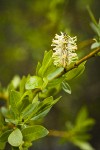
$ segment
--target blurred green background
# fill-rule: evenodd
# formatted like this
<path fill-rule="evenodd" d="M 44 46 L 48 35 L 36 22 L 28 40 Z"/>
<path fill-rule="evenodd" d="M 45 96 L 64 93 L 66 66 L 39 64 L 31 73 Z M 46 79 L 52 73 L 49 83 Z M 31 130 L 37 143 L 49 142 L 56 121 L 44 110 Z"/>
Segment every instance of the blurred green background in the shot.
<path fill-rule="evenodd" d="M 78 41 L 77 42 L 78 44 L 85 40 L 93 38 L 95 35 L 90 26 L 91 20 L 85 6 L 89 5 L 93 12 L 97 20 L 99 20 L 100 14 L 100 0 L 8 0 L 0 0 L 0 82 L 5 88 L 16 73 L 21 77 L 29 74 L 34 75 L 37 62 L 42 60 L 43 56 L 45 50 L 51 50 L 51 45 L 52 39 L 56 33 L 65 32 L 72 36 L 77 36 Z M 74 121 L 76 115 L 81 107 L 85 105 L 87 106 L 90 116 L 96 120 L 96 124 L 90 134 L 92 135 L 91 143 L 95 148 L 96 150 L 100 150 L 100 79 L 100 57 L 90 59 L 86 65 L 86 69 L 83 75 L 77 79 L 68 84 L 70 84 L 72 88 L 72 93 L 73 94 L 69 95 L 61 91 L 60 95 L 63 95 L 62 100 L 55 105 L 44 121 L 45 126 L 49 129 L 56 129 L 63 130 L 65 122 L 69 120 Z M 57 143 L 58 139 L 52 137 L 48 137 L 33 143 L 33 148 L 29 149 L 42 150 L 79 150 L 78 148 L 73 146 L 69 144 L 60 145 Z M 79 49 L 79 55 L 82 56 L 91 51 L 89 45 L 87 48 Z"/>

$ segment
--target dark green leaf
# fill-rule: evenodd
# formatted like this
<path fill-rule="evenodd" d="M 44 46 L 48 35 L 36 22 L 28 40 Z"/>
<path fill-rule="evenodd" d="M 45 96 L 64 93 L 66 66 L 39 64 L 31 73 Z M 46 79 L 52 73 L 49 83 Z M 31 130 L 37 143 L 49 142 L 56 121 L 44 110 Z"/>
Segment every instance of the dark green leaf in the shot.
<path fill-rule="evenodd" d="M 8 137 L 12 131 L 13 130 L 8 130 L 4 132 L 0 137 L 0 142 L 7 142 L 8 141 Z"/>
<path fill-rule="evenodd" d="M 65 79 L 68 81 L 74 79 L 82 74 L 85 69 L 85 62 L 81 64 L 76 68 L 75 68 L 70 71 L 68 71 L 65 75 Z"/>
<path fill-rule="evenodd" d="M 38 125 L 33 125 L 35 126 L 31 126 L 26 128 L 22 130 L 23 137 L 25 141 L 33 141 L 43 137 L 47 135 L 48 134 L 48 130 L 42 126 Z"/>
<path fill-rule="evenodd" d="M 4 142 L 0 142 L 0 150 L 4 150 L 6 145 L 6 143 Z"/>

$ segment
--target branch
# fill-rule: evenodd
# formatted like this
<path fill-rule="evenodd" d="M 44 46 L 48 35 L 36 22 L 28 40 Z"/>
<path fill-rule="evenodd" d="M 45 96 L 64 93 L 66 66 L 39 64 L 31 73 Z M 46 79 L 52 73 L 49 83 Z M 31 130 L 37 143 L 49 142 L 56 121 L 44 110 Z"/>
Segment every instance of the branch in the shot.
<path fill-rule="evenodd" d="M 84 62 L 89 59 L 93 57 L 99 52 L 100 52 L 100 47 L 96 49 L 84 57 L 78 61 L 72 66 L 68 68 L 66 68 L 66 72 L 67 72 L 77 67 L 83 62 Z"/>
<path fill-rule="evenodd" d="M 53 130 L 49 130 L 49 132 L 48 136 L 52 136 L 59 137 L 68 138 L 72 136 L 69 132 L 63 131 Z"/>

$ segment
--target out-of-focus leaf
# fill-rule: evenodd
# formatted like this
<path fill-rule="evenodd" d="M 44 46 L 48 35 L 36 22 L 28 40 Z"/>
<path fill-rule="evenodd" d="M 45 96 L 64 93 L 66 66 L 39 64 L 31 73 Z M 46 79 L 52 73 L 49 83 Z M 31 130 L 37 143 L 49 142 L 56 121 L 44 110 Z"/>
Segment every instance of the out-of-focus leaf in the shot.
<path fill-rule="evenodd" d="M 20 81 L 20 77 L 17 75 L 13 77 L 15 78 L 12 79 L 12 83 L 14 87 L 15 90 L 19 85 Z"/>
<path fill-rule="evenodd" d="M 99 25 L 95 25 L 94 23 L 89 24 L 91 25 L 91 27 L 98 36 L 100 37 L 100 29 Z"/>
<path fill-rule="evenodd" d="M 87 9 L 91 18 L 92 22 L 96 25 L 97 25 L 97 22 L 89 6 L 87 6 Z"/>
<path fill-rule="evenodd" d="M 84 141 L 80 141 L 76 139 L 77 140 L 75 140 L 72 142 L 82 150 L 95 150 L 89 143 Z"/>
<path fill-rule="evenodd" d="M 86 108 L 87 107 L 82 107 L 82 108 L 78 113 L 76 120 L 76 124 L 80 124 L 85 121 L 88 117 L 88 112 Z"/>
<path fill-rule="evenodd" d="M 0 150 L 4 150 L 6 145 L 6 143 L 4 142 L 0 142 Z"/>

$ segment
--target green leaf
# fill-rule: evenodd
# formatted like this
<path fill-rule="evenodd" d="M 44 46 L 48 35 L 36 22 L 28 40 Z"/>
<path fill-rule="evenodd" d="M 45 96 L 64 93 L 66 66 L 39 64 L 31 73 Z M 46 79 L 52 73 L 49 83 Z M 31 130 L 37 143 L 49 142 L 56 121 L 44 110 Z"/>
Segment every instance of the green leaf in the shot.
<path fill-rule="evenodd" d="M 21 97 L 19 92 L 18 92 L 14 90 L 13 89 L 10 93 L 10 102 L 11 108 L 16 115 L 16 113 L 19 114 L 18 105 L 17 105 L 20 100 Z"/>
<path fill-rule="evenodd" d="M 45 89 L 48 83 L 48 79 L 45 77 L 44 76 L 43 81 L 42 90 Z"/>
<path fill-rule="evenodd" d="M 41 63 L 39 61 L 36 68 L 36 75 L 38 75 L 38 72 L 41 66 Z"/>
<path fill-rule="evenodd" d="M 94 49 L 100 47 L 100 42 L 96 42 L 91 45 L 91 49 Z"/>
<path fill-rule="evenodd" d="M 21 114 L 22 118 L 26 119 L 24 118 L 28 117 L 31 113 L 32 115 L 32 113 L 37 106 L 38 106 L 39 102 L 39 101 L 36 102 L 32 104 L 29 104 L 26 108 L 26 110 L 25 108 L 23 112 L 22 110 L 22 116 Z"/>
<path fill-rule="evenodd" d="M 52 96 L 51 96 L 47 98 L 42 101 L 39 105 L 35 112 L 32 113 L 34 113 L 32 118 L 30 119 L 32 120 L 36 120 L 41 118 L 47 115 L 47 114 L 50 110 L 53 105 L 58 102 L 61 97 L 60 97 L 56 99 L 54 101 Z"/>
<path fill-rule="evenodd" d="M 7 142 L 8 141 L 8 137 L 12 131 L 13 130 L 8 130 L 4 132 L 0 137 L 0 142 Z"/>
<path fill-rule="evenodd" d="M 76 120 L 76 127 L 77 129 L 81 129 L 81 131 L 86 131 L 91 127 L 93 126 L 95 122 L 94 119 L 88 117 L 88 112 L 86 108 L 84 107 L 83 107 L 78 114 Z"/>
<path fill-rule="evenodd" d="M 99 25 L 95 25 L 94 23 L 89 24 L 91 25 L 91 27 L 98 36 L 100 37 L 100 29 Z"/>
<path fill-rule="evenodd" d="M 50 73 L 47 77 L 49 81 L 55 78 L 61 74 L 63 72 L 64 68 L 62 67 L 58 68 L 56 68 L 55 71 L 54 70 L 51 74 Z"/>
<path fill-rule="evenodd" d="M 26 128 L 22 130 L 23 137 L 25 141 L 33 141 L 43 137 L 47 135 L 48 134 L 48 130 L 42 126 L 40 125 L 33 125 L 35 126 L 31 126 Z"/>
<path fill-rule="evenodd" d="M 50 67 L 53 62 L 52 55 L 53 51 L 52 53 L 52 50 L 51 50 L 47 52 L 45 52 L 44 57 L 41 68 L 39 69 L 38 74 L 38 75 L 43 77 L 44 75 L 44 74 L 48 68 L 49 67 Z"/>
<path fill-rule="evenodd" d="M 23 137 L 21 131 L 17 128 L 9 135 L 8 140 L 9 144 L 13 146 L 17 147 L 21 145 L 23 141 Z"/>
<path fill-rule="evenodd" d="M 53 79 L 53 80 L 49 82 L 47 87 L 52 88 L 56 87 L 56 86 L 61 84 L 64 79 L 64 77 L 58 77 L 60 78 Z"/>
<path fill-rule="evenodd" d="M 80 111 L 78 113 L 76 120 L 76 124 L 80 124 L 85 121 L 88 117 L 88 112 L 86 108 L 87 107 L 82 107 Z"/>
<path fill-rule="evenodd" d="M 26 81 L 25 88 L 28 90 L 37 88 L 41 89 L 43 84 L 43 81 L 41 77 L 35 76 L 31 76 L 33 77 L 28 78 L 27 83 Z"/>
<path fill-rule="evenodd" d="M 67 81 L 77 78 L 75 77 L 78 77 L 82 74 L 85 69 L 85 63 L 87 62 L 84 62 L 81 64 L 76 68 L 72 69 L 72 70 L 67 72 L 65 75 L 66 82 Z"/>
<path fill-rule="evenodd" d="M 89 13 L 91 19 L 94 24 L 97 25 L 97 22 L 89 6 L 87 6 L 87 9 Z"/>
<path fill-rule="evenodd" d="M 23 76 L 20 82 L 20 88 L 19 86 L 20 90 L 21 95 L 23 95 L 25 88 L 26 78 L 27 77 Z"/>
<path fill-rule="evenodd" d="M 74 144 L 80 148 L 82 150 L 94 150 L 94 149 L 89 143 L 84 141 L 80 141 L 76 139 L 75 141 L 74 139 Z"/>
<path fill-rule="evenodd" d="M 33 120 L 37 120 L 46 116 L 50 110 L 51 108 L 52 107 L 48 108 L 44 109 L 46 110 L 43 110 L 43 112 L 36 114 L 37 115 L 32 118 L 30 119 Z"/>
<path fill-rule="evenodd" d="M 69 85 L 65 80 L 63 83 L 62 81 L 62 88 L 66 93 L 71 94 L 71 89 Z"/>
<path fill-rule="evenodd" d="M 11 82 L 12 82 L 14 89 L 16 89 L 19 85 L 20 81 L 20 77 L 17 75 L 15 76 L 14 77 Z"/>

